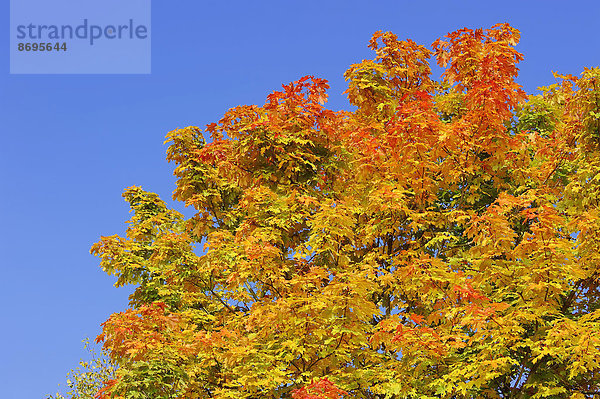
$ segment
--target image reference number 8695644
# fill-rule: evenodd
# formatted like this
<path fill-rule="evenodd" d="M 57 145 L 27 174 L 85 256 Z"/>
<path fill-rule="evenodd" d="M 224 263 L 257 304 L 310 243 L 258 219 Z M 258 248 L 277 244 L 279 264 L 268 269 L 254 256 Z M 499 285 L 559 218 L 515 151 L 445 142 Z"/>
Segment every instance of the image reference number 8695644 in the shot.
<path fill-rule="evenodd" d="M 67 51 L 67 42 L 60 43 L 60 42 L 53 43 L 47 42 L 49 43 L 26 43 L 20 42 L 17 46 L 18 51 L 37 51 L 41 52 L 62 51 Z"/>

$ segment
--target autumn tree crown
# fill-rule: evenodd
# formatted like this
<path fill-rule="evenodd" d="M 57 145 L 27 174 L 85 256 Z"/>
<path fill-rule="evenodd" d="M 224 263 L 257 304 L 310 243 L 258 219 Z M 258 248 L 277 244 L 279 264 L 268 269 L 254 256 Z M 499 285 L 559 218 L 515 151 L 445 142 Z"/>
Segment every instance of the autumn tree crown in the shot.
<path fill-rule="evenodd" d="M 153 194 L 132 186 L 123 193 L 133 212 L 125 237 L 107 236 L 91 248 L 105 271 L 118 277 L 117 285 L 138 284 L 127 311 L 111 315 L 98 338 L 119 366 L 114 379 L 108 380 L 98 397 L 209 398 L 584 398 L 599 394 L 600 314 L 598 296 L 600 256 L 600 100 L 600 69 L 585 69 L 580 77 L 556 75 L 557 83 L 528 96 L 516 81 L 521 54 L 515 49 L 520 33 L 506 23 L 486 29 L 461 29 L 435 41 L 430 49 L 386 32 L 376 32 L 369 44 L 376 57 L 350 66 L 345 75 L 352 112 L 325 109 L 327 81 L 308 75 L 267 96 L 266 104 L 232 107 L 217 123 L 174 130 L 167 135 L 167 159 L 175 164 L 176 187 L 173 198 L 196 210 L 188 220 Z M 445 70 L 440 80 L 433 79 L 430 67 L 432 58 Z"/>

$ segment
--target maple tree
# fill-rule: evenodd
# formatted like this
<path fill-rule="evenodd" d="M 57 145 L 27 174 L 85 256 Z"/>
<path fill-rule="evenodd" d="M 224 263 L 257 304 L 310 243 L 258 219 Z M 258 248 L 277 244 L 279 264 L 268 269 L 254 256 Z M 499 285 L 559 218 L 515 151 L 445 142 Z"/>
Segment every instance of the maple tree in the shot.
<path fill-rule="evenodd" d="M 264 106 L 240 106 L 229 110 L 218 123 L 169 132 L 167 159 L 176 164 L 177 187 L 173 197 L 196 211 L 189 220 L 170 208 L 155 194 L 131 186 L 123 193 L 133 212 L 125 237 L 107 235 L 91 248 L 105 271 L 118 277 L 117 285 L 138 284 L 127 311 L 111 315 L 98 338 L 118 365 L 115 378 L 107 380 L 98 398 L 586 398 L 600 395 L 600 320 L 599 297 L 600 236 L 600 69 L 585 69 L 580 77 L 556 75 L 557 83 L 528 96 L 515 81 L 522 55 L 515 49 L 520 33 L 505 23 L 486 29 L 460 29 L 433 43 L 432 50 L 388 32 L 376 32 L 370 42 L 375 58 L 352 65 L 345 74 L 352 111 L 332 111 L 325 108 L 327 81 L 309 75 L 269 95 Z M 430 67 L 433 58 L 445 71 L 440 80 L 433 79 Z"/>

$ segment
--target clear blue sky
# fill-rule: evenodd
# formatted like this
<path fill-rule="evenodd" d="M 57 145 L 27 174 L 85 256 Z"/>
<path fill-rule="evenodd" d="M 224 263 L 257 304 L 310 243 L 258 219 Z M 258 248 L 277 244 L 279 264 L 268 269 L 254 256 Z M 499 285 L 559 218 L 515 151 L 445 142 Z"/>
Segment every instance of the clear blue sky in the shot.
<path fill-rule="evenodd" d="M 94 338 L 110 314 L 125 309 L 130 288 L 113 288 L 114 279 L 105 275 L 88 249 L 102 235 L 123 234 L 129 213 L 121 194 L 125 186 L 140 185 L 173 204 L 170 197 L 175 184 L 171 165 L 165 161 L 164 136 L 168 131 L 190 125 L 202 126 L 218 120 L 227 109 L 242 104 L 263 104 L 266 95 L 284 84 L 308 74 L 330 80 L 330 108 L 347 108 L 343 73 L 350 64 L 374 56 L 366 46 L 374 30 L 391 30 L 399 36 L 427 45 L 440 36 L 463 27 L 489 27 L 498 22 L 509 22 L 523 33 L 518 49 L 525 55 L 519 80 L 528 92 L 554 82 L 551 70 L 579 75 L 583 68 L 600 65 L 600 37 L 598 33 L 599 3 L 595 1 L 326 1 L 240 1 L 154 0 L 152 6 L 152 74 L 144 75 L 9 75 L 8 37 L 1 42 L 0 105 L 1 134 L 0 155 L 1 200 L 0 261 L 2 274 L 0 295 L 3 311 L 0 333 L 0 377 L 3 399 L 35 399 L 56 391 L 58 382 L 64 385 L 66 372 L 85 356 L 81 342 L 84 337 Z M 8 0 L 2 22 L 8 26 Z"/>

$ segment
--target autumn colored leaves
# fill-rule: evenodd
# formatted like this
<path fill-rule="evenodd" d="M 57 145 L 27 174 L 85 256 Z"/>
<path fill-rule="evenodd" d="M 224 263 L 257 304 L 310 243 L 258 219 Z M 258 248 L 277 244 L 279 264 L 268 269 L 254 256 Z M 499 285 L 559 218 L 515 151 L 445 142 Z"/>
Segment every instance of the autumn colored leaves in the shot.
<path fill-rule="evenodd" d="M 99 397 L 206 398 L 378 398 L 585 397 L 598 389 L 598 280 L 600 221 L 598 214 L 599 70 L 590 68 L 579 78 L 566 76 L 537 96 L 526 96 L 515 80 L 522 55 L 514 49 L 520 37 L 516 29 L 504 23 L 485 30 L 462 29 L 434 42 L 432 50 L 389 33 L 377 32 L 369 43 L 377 57 L 351 66 L 346 73 L 348 98 L 356 110 L 335 112 L 325 109 L 327 81 L 307 76 L 268 96 L 265 105 L 231 108 L 218 123 L 208 124 L 209 143 L 200 128 L 190 127 L 169 132 L 167 160 L 176 162 L 174 198 L 194 208 L 196 214 L 188 220 L 165 205 L 156 195 L 131 186 L 124 194 L 134 213 L 125 237 L 107 236 L 92 248 L 106 271 L 118 275 L 118 284 L 138 283 L 128 311 L 111 316 L 99 337 L 120 367 L 114 380 L 108 382 Z M 433 80 L 429 64 L 432 56 L 445 71 L 440 81 Z"/>

